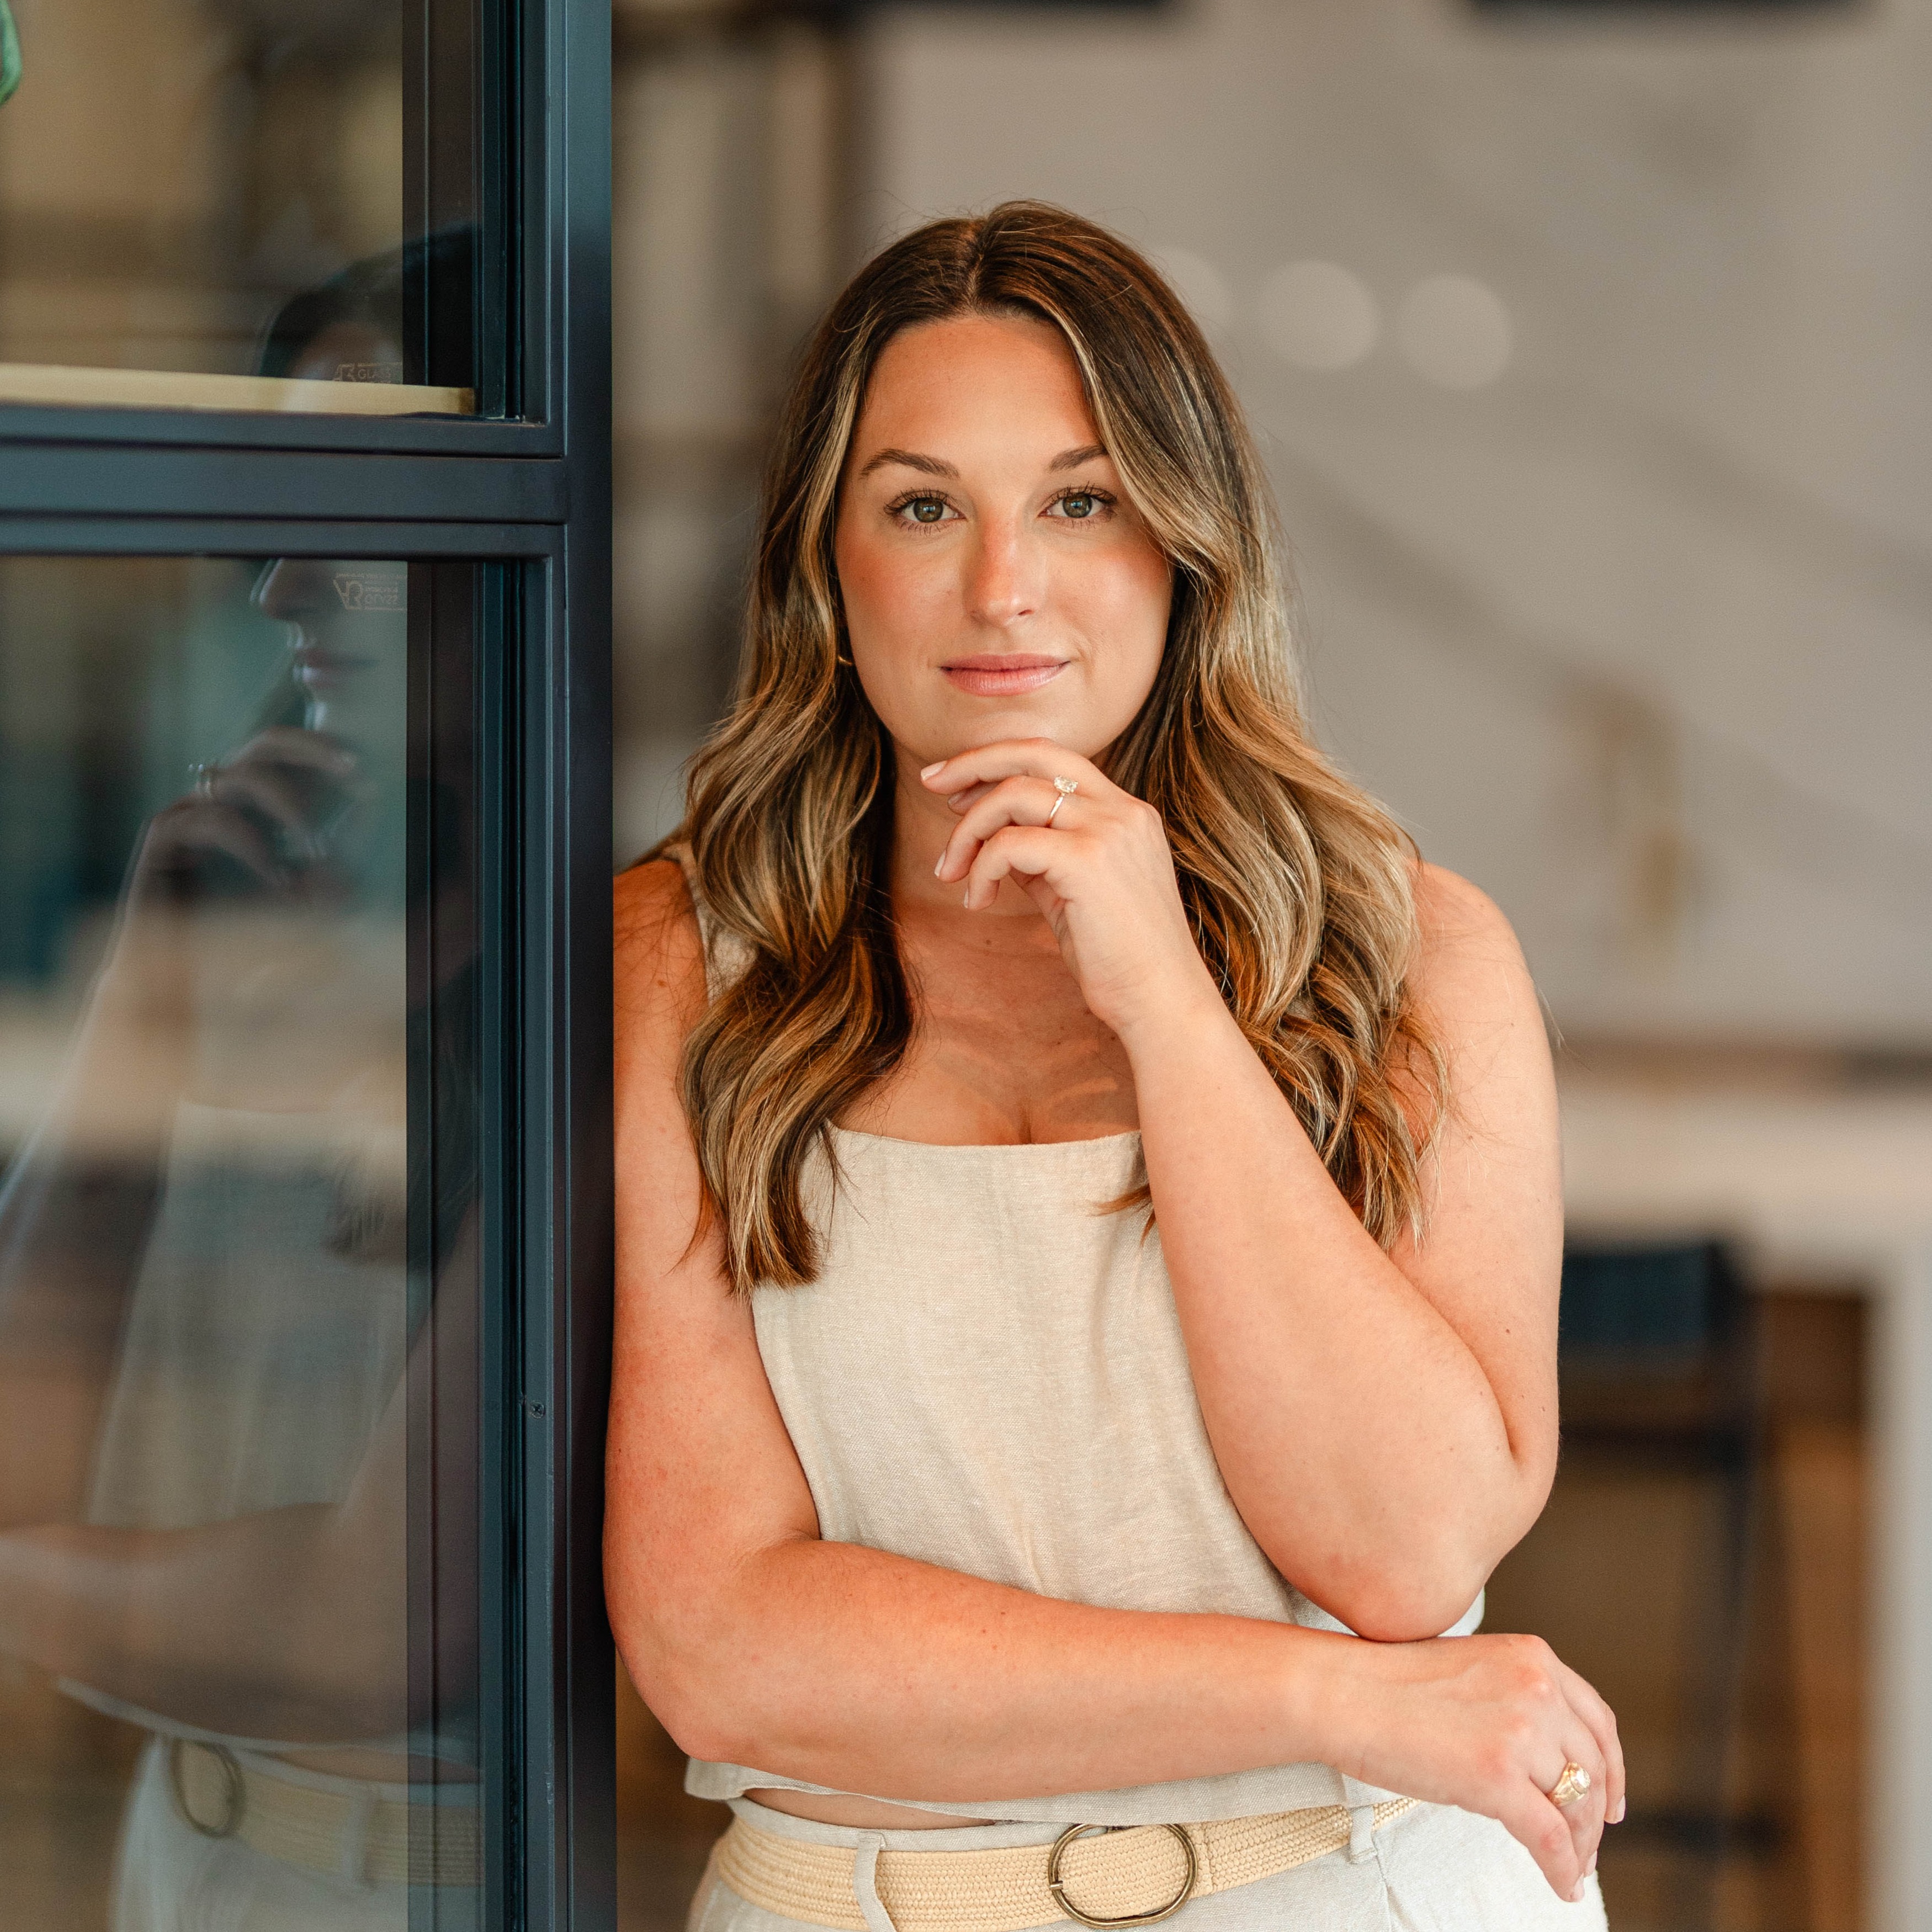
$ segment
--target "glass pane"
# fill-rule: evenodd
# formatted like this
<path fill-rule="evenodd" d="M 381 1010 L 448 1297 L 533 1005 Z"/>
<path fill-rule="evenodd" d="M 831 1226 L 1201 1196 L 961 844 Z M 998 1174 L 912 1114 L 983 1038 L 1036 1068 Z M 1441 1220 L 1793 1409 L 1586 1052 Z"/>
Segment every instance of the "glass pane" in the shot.
<path fill-rule="evenodd" d="M 462 413 L 472 407 L 469 315 L 471 85 L 468 8 L 402 8 L 359 0 L 10 0 L 18 40 L 17 86 L 0 107 L 0 401 L 296 410 L 359 414 Z"/>
<path fill-rule="evenodd" d="M 474 568 L 365 560 L 219 560 L 0 558 L 0 1858 L 11 1923 L 42 1932 L 214 1925 L 372 1928 L 476 1923 L 481 1860 L 477 1701 L 478 1102 L 472 656 Z"/>

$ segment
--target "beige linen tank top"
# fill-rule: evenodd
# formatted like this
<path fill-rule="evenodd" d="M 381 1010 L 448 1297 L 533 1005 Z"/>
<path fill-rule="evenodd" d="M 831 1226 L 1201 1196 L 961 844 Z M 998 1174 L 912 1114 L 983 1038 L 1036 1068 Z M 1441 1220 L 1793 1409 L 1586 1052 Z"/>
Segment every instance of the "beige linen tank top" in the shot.
<path fill-rule="evenodd" d="M 1046 1596 L 1105 1607 L 1224 1613 L 1342 1630 L 1279 1574 L 1253 1540 L 1225 1490 L 1196 1399 L 1157 1229 L 1148 1231 L 1144 1211 L 1096 1212 L 1137 1184 L 1138 1134 L 1046 1144 L 951 1146 L 910 1142 L 834 1128 L 831 1161 L 816 1154 L 807 1172 L 807 1205 L 821 1238 L 822 1271 L 809 1286 L 754 1290 L 753 1316 L 764 1367 L 810 1486 L 823 1538 L 891 1552 Z M 1379 1794 L 1322 1764 L 1303 1763 L 1217 1777 L 1081 1794 L 944 1803 L 903 1792 L 895 1801 L 958 1816 L 1039 1822 L 1192 1822 L 1372 1799 Z M 729 1798 L 757 1787 L 827 1790 L 746 1767 L 692 1760 L 686 1788 L 703 1798 Z M 713 997 L 739 967 L 738 943 L 709 916 L 680 853 L 698 913 Z"/>

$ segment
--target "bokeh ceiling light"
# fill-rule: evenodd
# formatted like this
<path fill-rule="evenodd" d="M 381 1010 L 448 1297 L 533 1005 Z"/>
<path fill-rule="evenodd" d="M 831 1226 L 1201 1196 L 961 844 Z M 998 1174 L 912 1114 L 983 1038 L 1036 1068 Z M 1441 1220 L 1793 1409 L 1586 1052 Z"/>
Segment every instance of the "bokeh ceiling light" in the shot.
<path fill-rule="evenodd" d="M 1225 328 L 1232 319 L 1234 304 L 1232 292 L 1225 278 L 1210 262 L 1198 254 L 1181 248 L 1160 248 L 1149 250 L 1150 257 L 1196 320 L 1205 330 L 1216 331 Z"/>
<path fill-rule="evenodd" d="M 1418 373 L 1441 386 L 1461 390 L 1478 389 L 1496 381 L 1506 369 L 1514 351 L 1514 332 L 1508 309 L 1497 295 L 1485 284 L 1468 276 L 1446 273 L 1426 278 L 1410 290 L 1398 311 L 1395 332 L 1400 352 Z"/>
<path fill-rule="evenodd" d="M 1358 364 L 1370 353 L 1379 334 L 1381 320 L 1376 298 L 1363 280 L 1348 268 L 1332 262 L 1312 260 L 1294 262 L 1274 272 L 1263 284 L 1258 301 L 1258 317 L 1262 330 L 1271 346 L 1290 363 L 1310 370 L 1334 372 Z"/>

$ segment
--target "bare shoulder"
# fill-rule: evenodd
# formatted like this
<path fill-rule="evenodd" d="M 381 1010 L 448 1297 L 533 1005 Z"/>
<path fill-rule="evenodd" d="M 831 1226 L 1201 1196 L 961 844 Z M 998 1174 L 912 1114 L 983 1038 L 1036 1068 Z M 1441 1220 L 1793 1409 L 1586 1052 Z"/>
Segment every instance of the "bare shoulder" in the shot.
<path fill-rule="evenodd" d="M 702 1010 L 704 1000 L 704 965 L 702 942 L 694 912 L 680 868 L 674 860 L 662 860 L 637 865 L 616 875 L 614 882 L 614 988 L 620 1031 L 640 1025 L 654 1032 L 668 1026 L 681 1038 Z"/>
<path fill-rule="evenodd" d="M 1498 905 L 1477 886 L 1443 867 L 1424 863 L 1416 866 L 1414 883 L 1420 942 L 1409 980 L 1414 999 L 1449 1064 L 1451 1087 L 1462 1106 L 1479 1106 L 1480 1090 L 1499 1080 L 1508 1105 L 1522 1105 L 1526 1085 L 1542 1090 L 1551 1078 L 1550 1053 L 1538 995 L 1515 932 Z"/>
<path fill-rule="evenodd" d="M 642 862 L 616 874 L 614 880 L 614 922 L 618 956 L 635 962 L 641 956 L 687 949 L 694 958 L 700 950 L 696 916 L 680 866 L 671 859 Z"/>
<path fill-rule="evenodd" d="M 1453 1015 L 1500 1016 L 1525 1006 L 1534 1012 L 1537 997 L 1522 950 L 1507 917 L 1490 896 L 1468 880 L 1440 866 L 1421 862 L 1414 868 L 1414 890 L 1420 944 L 1411 972 L 1411 985 L 1419 1003 L 1445 1018 Z"/>
<path fill-rule="evenodd" d="M 1414 895 L 1422 942 L 1418 966 L 1424 970 L 1437 970 L 1480 961 L 1524 968 L 1521 950 L 1508 920 L 1492 899 L 1472 882 L 1441 866 L 1420 861 L 1413 867 Z"/>
<path fill-rule="evenodd" d="M 702 1192 L 678 1084 L 685 1042 L 705 1006 L 702 942 L 681 873 L 674 862 L 657 862 L 632 867 L 614 880 L 614 1028 L 613 1082 L 616 1128 L 620 1307 L 634 1310 L 645 1286 L 672 1276 L 700 1217 Z"/>

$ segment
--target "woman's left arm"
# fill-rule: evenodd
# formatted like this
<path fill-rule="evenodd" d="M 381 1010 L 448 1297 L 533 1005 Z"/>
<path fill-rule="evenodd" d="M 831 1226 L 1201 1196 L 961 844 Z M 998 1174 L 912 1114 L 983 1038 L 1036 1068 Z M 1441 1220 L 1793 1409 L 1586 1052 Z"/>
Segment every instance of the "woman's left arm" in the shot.
<path fill-rule="evenodd" d="M 1073 754 L 1042 740 L 997 745 L 952 759 L 926 782 L 961 799 L 962 819 L 939 868 L 982 904 L 1010 874 L 1051 920 L 1090 1006 L 1122 1039 L 1132 1066 L 1153 1202 L 1204 1418 L 1230 1496 L 1270 1561 L 1307 1596 L 1363 1635 L 1398 1641 L 1438 1634 L 1467 1610 L 1495 1564 L 1532 1526 L 1548 1494 L 1556 1452 L 1556 1330 L 1562 1234 L 1559 1144 L 1553 1077 L 1535 992 L 1508 922 L 1475 887 L 1433 867 L 1417 874 L 1422 947 L 1409 981 L 1426 1026 L 1448 1058 L 1451 1100 L 1425 1164 L 1426 1238 L 1382 1250 L 1338 1191 L 1292 1109 L 1238 1028 L 1192 940 L 1158 816 Z M 1049 830 L 1054 775 L 1079 781 Z"/>

